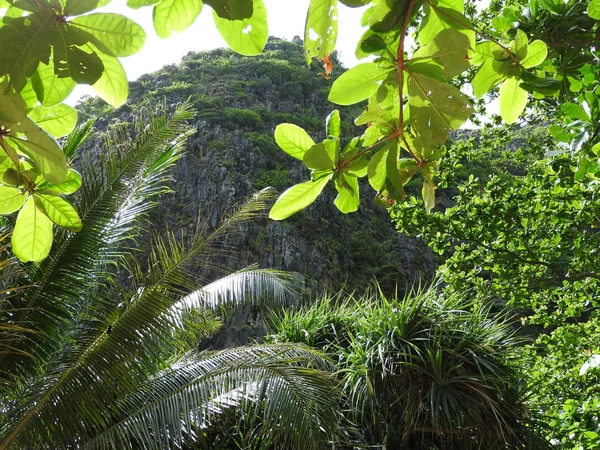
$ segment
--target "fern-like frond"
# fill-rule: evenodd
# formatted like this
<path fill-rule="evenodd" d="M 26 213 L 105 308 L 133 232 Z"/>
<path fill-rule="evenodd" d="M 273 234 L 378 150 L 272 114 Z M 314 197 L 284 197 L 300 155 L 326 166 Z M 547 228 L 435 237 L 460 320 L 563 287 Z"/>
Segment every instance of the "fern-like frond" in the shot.
<path fill-rule="evenodd" d="M 50 256 L 40 264 L 30 267 L 28 282 L 36 285 L 19 298 L 20 312 L 13 317 L 14 323 L 33 328 L 41 337 L 28 340 L 18 339 L 11 343 L 15 349 L 26 349 L 34 358 L 0 355 L 3 369 L 24 380 L 10 395 L 19 401 L 0 419 L 0 434 L 6 437 L 0 444 L 1 449 L 34 423 L 38 425 L 37 431 L 41 437 L 48 432 L 40 416 L 67 395 L 59 389 L 71 375 L 106 331 L 105 317 L 113 315 L 120 300 L 101 294 L 101 288 L 110 276 L 106 266 L 117 260 L 121 254 L 120 244 L 138 233 L 138 220 L 149 208 L 148 198 L 164 191 L 164 183 L 170 178 L 165 170 L 179 158 L 189 131 L 185 121 L 191 117 L 190 107 L 182 104 L 169 116 L 165 114 L 143 118 L 143 128 L 137 137 L 102 151 L 80 157 L 80 167 L 84 183 L 75 200 L 83 222 L 83 229 L 76 234 L 65 231 L 58 232 Z M 89 372 L 79 381 L 89 385 L 97 380 L 97 375 Z M 91 423 L 103 423 L 94 412 Z M 64 432 L 75 432 L 77 427 Z"/>
<path fill-rule="evenodd" d="M 331 370 L 331 364 L 316 351 L 303 347 L 284 345 L 271 345 L 239 348 L 223 351 L 210 355 L 189 356 L 158 376 L 132 396 L 114 407 L 122 416 L 115 424 L 97 435 L 83 446 L 87 449 L 130 449 L 136 445 L 146 449 L 162 449 L 179 447 L 184 441 L 201 441 L 204 429 L 219 426 L 219 415 L 231 408 L 238 408 L 241 414 L 260 419 L 262 437 L 280 443 L 284 448 L 311 449 L 324 448 L 335 434 L 338 426 L 338 400 L 332 379 L 321 370 Z"/>

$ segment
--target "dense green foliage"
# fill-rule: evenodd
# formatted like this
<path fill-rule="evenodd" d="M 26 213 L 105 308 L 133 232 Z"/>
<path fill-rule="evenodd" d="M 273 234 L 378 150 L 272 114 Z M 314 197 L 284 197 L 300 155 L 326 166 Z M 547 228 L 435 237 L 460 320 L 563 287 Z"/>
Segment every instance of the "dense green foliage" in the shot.
<path fill-rule="evenodd" d="M 469 303 L 462 295 L 444 295 L 434 288 L 411 294 L 403 299 L 388 299 L 377 293 L 358 297 L 339 295 L 333 298 L 325 296 L 310 307 L 274 319 L 274 342 L 301 342 L 323 350 L 336 362 L 338 379 L 343 392 L 344 405 L 340 408 L 345 417 L 347 442 L 342 443 L 342 448 L 355 448 L 357 444 L 382 448 L 429 449 L 530 448 L 541 449 L 549 447 L 539 430 L 539 412 L 526 407 L 526 380 L 521 377 L 518 355 L 520 343 L 511 324 L 501 317 L 494 316 L 489 307 Z"/>

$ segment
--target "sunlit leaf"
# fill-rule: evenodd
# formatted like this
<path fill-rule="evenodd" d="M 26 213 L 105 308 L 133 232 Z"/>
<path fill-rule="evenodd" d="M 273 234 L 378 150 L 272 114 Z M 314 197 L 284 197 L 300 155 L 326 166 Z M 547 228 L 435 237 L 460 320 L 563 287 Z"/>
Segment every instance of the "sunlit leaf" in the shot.
<path fill-rule="evenodd" d="M 268 39 L 268 35 L 267 12 L 262 0 L 254 0 L 253 5 L 253 13 L 251 17 L 240 20 L 231 20 L 220 17 L 217 12 L 213 12 L 214 21 L 219 32 L 228 45 L 235 51 L 243 55 L 250 56 L 259 55 L 262 51 Z"/>
<path fill-rule="evenodd" d="M 381 68 L 377 63 L 364 63 L 356 66 L 342 74 L 334 83 L 329 94 L 329 100 L 334 103 L 341 105 L 350 105 L 359 102 L 368 98 L 376 92 L 380 85 L 380 82 L 389 74 L 395 71 L 395 69 Z"/>
<path fill-rule="evenodd" d="M 24 203 L 27 198 L 27 192 L 25 192 L 21 189 L 15 187 L 9 186 L 0 186 L 0 214 L 9 214 L 20 209 Z"/>
<path fill-rule="evenodd" d="M 75 232 L 80 231 L 82 227 L 82 222 L 77 212 L 71 204 L 61 197 L 47 194 L 40 194 L 36 193 L 34 196 L 38 205 L 48 217 L 53 222 L 57 225 Z"/>
<path fill-rule="evenodd" d="M 338 194 L 334 202 L 335 205 L 342 213 L 346 214 L 357 211 L 360 203 L 359 186 L 357 177 L 347 177 L 342 174 L 336 181 L 335 184 Z"/>
<path fill-rule="evenodd" d="M 528 95 L 526 91 L 519 86 L 520 82 L 519 78 L 510 78 L 505 81 L 500 90 L 499 101 L 499 105 L 500 113 L 504 121 L 509 124 L 514 123 L 518 118 L 526 107 L 528 99 Z"/>
<path fill-rule="evenodd" d="M 40 211 L 36 206 L 34 197 L 30 196 L 21 209 L 17 217 L 11 240 L 13 253 L 16 255 L 18 259 L 25 262 L 30 261 L 40 262 L 47 257 L 52 245 L 52 221 Z"/>
<path fill-rule="evenodd" d="M 293 124 L 286 123 L 277 125 L 274 135 L 275 141 L 282 150 L 289 155 L 297 159 L 302 161 L 304 155 L 308 149 L 315 145 L 313 139 L 307 134 L 305 130 Z"/>
<path fill-rule="evenodd" d="M 68 135 L 73 130 L 77 123 L 77 111 L 73 108 L 64 104 L 60 104 L 46 108 L 42 106 L 37 106 L 29 113 L 29 117 L 40 126 L 46 130 L 53 137 L 57 138 Z"/>
<path fill-rule="evenodd" d="M 333 173 L 314 181 L 310 181 L 293 186 L 284 192 L 278 199 L 269 213 L 269 217 L 274 220 L 282 220 L 307 207 L 314 202 L 330 179 L 333 177 Z"/>
<path fill-rule="evenodd" d="M 61 102 L 67 98 L 73 90 L 77 84 L 72 78 L 68 77 L 64 78 L 60 78 L 54 73 L 54 62 L 50 59 L 48 64 L 40 63 L 31 78 L 32 84 L 38 100 L 43 106 L 48 107 L 53 106 Z"/>
<path fill-rule="evenodd" d="M 529 68 L 537 66 L 543 62 L 546 58 L 548 51 L 547 46 L 544 42 L 540 40 L 536 40 L 529 45 L 527 55 L 525 59 L 521 61 L 521 65 L 526 68 Z"/>
<path fill-rule="evenodd" d="M 306 61 L 309 65 L 313 58 L 323 58 L 334 51 L 338 32 L 338 17 L 337 0 L 311 0 L 309 6 L 305 27 L 304 45 Z"/>
<path fill-rule="evenodd" d="M 174 32 L 179 32 L 189 27 L 196 19 L 200 13 L 203 5 L 201 1 L 179 0 L 163 0 L 153 8 L 153 19 L 154 27 L 158 36 L 164 39 L 168 37 Z"/>

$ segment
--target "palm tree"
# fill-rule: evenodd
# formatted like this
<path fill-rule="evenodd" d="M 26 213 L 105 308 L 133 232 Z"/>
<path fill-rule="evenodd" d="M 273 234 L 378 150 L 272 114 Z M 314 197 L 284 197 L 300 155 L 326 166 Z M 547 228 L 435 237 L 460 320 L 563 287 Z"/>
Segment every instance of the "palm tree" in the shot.
<path fill-rule="evenodd" d="M 143 228 L 143 218 L 157 195 L 167 193 L 168 169 L 181 157 L 186 138 L 191 132 L 185 122 L 192 116 L 188 105 L 180 105 L 170 115 L 142 113 L 142 120 L 137 120 L 134 138 L 122 127 L 109 134 L 104 150 L 81 154 L 75 151 L 90 133 L 89 125 L 75 132 L 66 143 L 65 151 L 79 166 L 84 182 L 75 201 L 84 225 L 81 232 L 57 231 L 50 256 L 41 263 L 25 266 L 23 275 L 4 278 L 6 293 L 0 304 L 1 327 L 0 362 L 3 383 L 0 398 L 0 449 L 84 448 L 95 449 L 154 449 L 179 448 L 188 443 L 201 442 L 220 416 L 236 408 L 261 418 L 263 434 L 293 448 L 319 448 L 336 428 L 331 380 L 322 372 L 330 366 L 320 353 L 302 346 L 275 345 L 235 348 L 213 353 L 197 353 L 198 339 L 218 328 L 215 307 L 268 297 L 279 304 L 294 296 L 294 276 L 280 272 L 249 267 L 211 283 L 199 275 L 201 267 L 215 269 L 209 258 L 227 233 L 265 209 L 270 192 L 260 192 L 225 219 L 219 228 L 209 232 L 199 225 L 195 233 L 182 242 L 170 234 L 154 238 L 154 245 L 142 264 L 130 252 Z M 16 286 L 31 286 L 17 291 Z"/>
<path fill-rule="evenodd" d="M 526 403 L 525 387 L 516 356 L 520 343 L 510 322 L 501 316 L 493 315 L 489 307 L 468 302 L 461 295 L 444 293 L 434 286 L 399 299 L 388 300 L 380 291 L 369 293 L 359 298 L 342 294 L 332 297 L 326 296 L 308 308 L 273 319 L 274 342 L 299 342 L 322 349 L 337 361 L 339 382 L 342 388 L 345 405 L 343 412 L 348 424 L 346 438 L 351 449 L 358 443 L 381 449 L 538 449 L 551 448 L 538 432 L 541 425 Z"/>

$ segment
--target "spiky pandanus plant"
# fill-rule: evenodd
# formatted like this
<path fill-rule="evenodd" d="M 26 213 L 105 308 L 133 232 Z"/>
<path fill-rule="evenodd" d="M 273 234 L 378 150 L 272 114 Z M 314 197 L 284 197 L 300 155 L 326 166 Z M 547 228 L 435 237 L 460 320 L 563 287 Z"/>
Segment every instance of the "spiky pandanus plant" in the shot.
<path fill-rule="evenodd" d="M 170 114 L 146 115 L 136 125 L 135 139 L 121 132 L 113 133 L 102 152 L 79 156 L 78 164 L 84 181 L 76 202 L 84 227 L 78 234 L 58 230 L 50 256 L 41 263 L 26 266 L 25 276 L 14 279 L 14 286 L 31 285 L 26 289 L 13 292 L 0 306 L 2 328 L 22 331 L 3 335 L 2 348 L 12 351 L 0 353 L 0 370 L 7 381 L 0 392 L 0 449 L 88 448 L 93 449 L 167 449 L 202 441 L 221 413 L 236 408 L 261 417 L 264 431 L 288 447 L 317 448 L 324 444 L 336 426 L 335 405 L 330 379 L 321 372 L 329 363 L 317 352 L 301 346 L 275 345 L 236 348 L 214 353 L 196 353 L 197 337 L 216 329 L 211 309 L 227 303 L 236 303 L 266 296 L 279 303 L 293 295 L 293 277 L 282 272 L 252 268 L 233 273 L 211 284 L 197 275 L 199 267 L 210 265 L 210 256 L 223 236 L 265 208 L 269 192 L 259 193 L 225 219 L 219 228 L 208 233 L 200 227 L 183 243 L 170 234 L 156 238 L 144 264 L 139 264 L 128 250 L 143 229 L 142 218 L 152 204 L 152 198 L 167 191 L 168 170 L 180 156 L 190 130 L 186 124 L 192 113 L 184 104 Z M 67 142 L 65 150 L 69 157 L 77 157 L 76 149 L 85 139 L 90 127 L 79 130 Z"/>
<path fill-rule="evenodd" d="M 325 296 L 313 305 L 298 312 L 286 312 L 282 317 L 273 319 L 273 342 L 300 342 L 323 350 L 338 362 L 338 377 L 346 404 L 342 409 L 347 422 L 348 449 L 360 444 L 379 449 L 431 449 L 457 450 L 480 449 L 541 449 L 552 448 L 539 431 L 543 424 L 539 417 L 526 404 L 526 386 L 516 357 L 521 341 L 507 317 L 495 315 L 488 306 L 470 303 L 465 296 L 455 293 L 449 294 L 435 286 L 409 294 L 404 298 L 388 299 L 378 290 L 359 297 L 341 293 L 336 296 Z"/>

